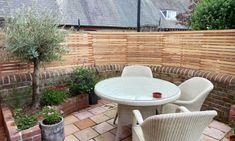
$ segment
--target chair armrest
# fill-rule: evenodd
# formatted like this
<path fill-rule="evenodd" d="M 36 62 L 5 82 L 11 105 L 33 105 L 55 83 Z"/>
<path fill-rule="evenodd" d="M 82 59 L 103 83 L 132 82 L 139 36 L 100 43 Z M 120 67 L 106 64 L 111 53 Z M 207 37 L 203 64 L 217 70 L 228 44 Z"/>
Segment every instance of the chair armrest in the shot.
<path fill-rule="evenodd" d="M 183 106 L 179 106 L 176 111 L 177 113 L 180 112 L 190 112 L 187 108 Z"/>
<path fill-rule="evenodd" d="M 139 125 L 143 123 L 143 118 L 139 110 L 133 110 L 133 115 L 134 113 L 133 120 L 133 125 L 135 125 L 139 124 Z"/>
<path fill-rule="evenodd" d="M 181 105 L 187 105 L 191 104 L 196 100 L 186 101 L 177 100 L 173 102 L 174 104 Z"/>

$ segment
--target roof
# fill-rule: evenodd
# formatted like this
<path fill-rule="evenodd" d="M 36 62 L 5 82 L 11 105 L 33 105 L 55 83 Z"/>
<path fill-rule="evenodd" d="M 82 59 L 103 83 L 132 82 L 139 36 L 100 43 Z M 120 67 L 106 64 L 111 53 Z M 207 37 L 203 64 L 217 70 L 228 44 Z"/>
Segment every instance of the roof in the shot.
<path fill-rule="evenodd" d="M 84 26 L 96 26 L 127 27 L 136 27 L 137 15 L 137 0 L 36 0 L 35 5 L 39 8 L 44 7 L 52 10 L 60 15 L 61 19 L 60 24 L 63 25 L 78 25 L 78 19 L 80 19 L 80 24 Z M 189 4 L 189 0 L 142 0 L 141 7 L 141 25 L 158 25 L 161 18 L 161 27 L 168 28 L 186 28 L 176 23 L 176 21 L 166 21 L 160 11 L 160 10 L 164 10 L 168 9 L 175 10 L 179 12 L 183 12 L 186 11 Z M 0 9 L 4 9 L 8 13 L 14 13 L 14 10 L 23 6 L 23 5 L 28 6 L 32 6 L 33 4 L 32 0 L 10 0 L 7 4 L 6 0 L 0 0 Z"/>

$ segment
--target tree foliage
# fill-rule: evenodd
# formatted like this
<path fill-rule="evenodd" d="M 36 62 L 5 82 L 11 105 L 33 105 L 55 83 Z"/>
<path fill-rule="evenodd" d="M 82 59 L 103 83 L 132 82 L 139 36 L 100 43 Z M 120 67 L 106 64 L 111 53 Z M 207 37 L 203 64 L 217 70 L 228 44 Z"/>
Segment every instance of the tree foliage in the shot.
<path fill-rule="evenodd" d="M 191 15 L 194 11 L 195 7 L 196 7 L 200 0 L 190 0 L 190 6 L 189 4 L 188 9 L 187 11 L 183 13 L 179 13 L 176 17 L 178 21 L 179 24 L 187 26 L 190 26 L 191 20 Z"/>
<path fill-rule="evenodd" d="M 16 11 L 13 18 L 6 20 L 5 30 L 7 42 L 6 49 L 8 50 L 21 59 L 32 62 L 36 59 L 43 62 L 50 62 L 54 60 L 59 59 L 65 51 L 64 47 L 59 44 L 64 41 L 65 34 L 58 30 L 58 20 L 57 16 L 53 15 L 50 11 L 46 10 L 39 11 L 34 8 L 23 8 Z"/>
<path fill-rule="evenodd" d="M 208 30 L 217 29 L 234 29 L 235 27 L 235 1 L 233 0 L 201 0 L 196 7 L 194 11 L 191 16 L 191 27 L 194 29 L 199 30 L 203 30 L 210 29 Z"/>
<path fill-rule="evenodd" d="M 58 19 L 56 15 L 47 10 L 38 9 L 34 8 L 23 7 L 23 8 L 16 11 L 13 18 L 7 19 L 4 29 L 6 36 L 6 49 L 13 53 L 13 54 L 19 58 L 27 61 L 33 63 L 34 67 L 32 86 L 33 90 L 32 99 L 33 108 L 39 108 L 39 99 L 40 95 L 39 82 L 39 77 L 40 67 L 42 62 L 50 62 L 59 59 L 64 52 L 65 54 L 66 48 L 60 42 L 64 42 L 65 36 L 64 32 L 60 31 L 58 28 Z"/>

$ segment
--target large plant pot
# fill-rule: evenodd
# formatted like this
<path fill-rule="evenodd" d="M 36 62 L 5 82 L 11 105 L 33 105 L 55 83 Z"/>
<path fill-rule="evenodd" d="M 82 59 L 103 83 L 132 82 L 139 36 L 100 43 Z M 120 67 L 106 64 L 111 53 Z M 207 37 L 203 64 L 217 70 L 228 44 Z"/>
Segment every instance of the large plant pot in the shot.
<path fill-rule="evenodd" d="M 92 105 L 99 103 L 98 102 L 98 96 L 94 93 L 96 92 L 91 92 L 89 95 L 89 104 Z"/>
<path fill-rule="evenodd" d="M 64 121 L 63 117 L 61 117 L 61 121 L 58 123 L 50 125 L 45 125 L 43 121 L 44 121 L 43 119 L 40 123 L 40 124 L 42 139 L 42 141 L 63 141 L 64 139 Z"/>
<path fill-rule="evenodd" d="M 230 140 L 228 141 L 235 141 L 235 134 L 231 135 L 230 136 Z"/>

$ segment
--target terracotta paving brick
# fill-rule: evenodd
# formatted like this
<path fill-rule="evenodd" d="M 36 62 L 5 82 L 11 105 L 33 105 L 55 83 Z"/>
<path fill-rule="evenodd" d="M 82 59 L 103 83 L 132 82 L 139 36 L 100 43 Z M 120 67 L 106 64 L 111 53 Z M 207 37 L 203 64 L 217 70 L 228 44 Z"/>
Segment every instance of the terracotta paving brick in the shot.
<path fill-rule="evenodd" d="M 123 139 L 127 138 L 127 137 L 131 136 L 132 133 L 131 128 L 130 128 L 126 126 L 122 127 L 122 132 L 120 138 Z M 115 128 L 109 132 L 114 133 L 112 134 L 116 135 L 117 129 L 118 128 Z"/>
<path fill-rule="evenodd" d="M 115 127 L 115 128 L 109 131 L 110 132 L 115 135 L 116 135 L 117 129 L 117 127 Z"/>
<path fill-rule="evenodd" d="M 92 126 L 95 125 L 95 121 L 94 123 L 91 119 L 87 118 L 88 119 L 84 119 L 76 122 L 73 124 L 76 125 L 80 130 L 81 128 L 81 130 Z"/>
<path fill-rule="evenodd" d="M 105 121 L 109 119 L 110 119 L 110 118 L 103 114 L 98 114 L 100 115 L 97 115 L 90 117 L 90 119 L 97 123 L 100 123 Z"/>
<path fill-rule="evenodd" d="M 219 141 L 217 139 L 204 135 L 202 135 L 201 140 L 204 141 Z"/>
<path fill-rule="evenodd" d="M 228 138 L 224 138 L 220 141 L 229 141 L 229 139 Z"/>
<path fill-rule="evenodd" d="M 226 134 L 225 138 L 228 138 L 233 134 L 235 133 L 231 130 L 232 131 L 230 131 Z"/>
<path fill-rule="evenodd" d="M 64 118 L 64 125 L 70 124 L 75 122 L 80 120 L 72 115 L 70 115 Z"/>
<path fill-rule="evenodd" d="M 116 120 L 116 124 L 113 124 L 114 118 L 111 119 L 106 121 L 108 123 L 115 127 L 117 127 L 118 121 L 119 120 Z"/>
<path fill-rule="evenodd" d="M 105 115 L 111 118 L 114 118 L 116 116 L 116 112 L 118 111 L 114 110 L 110 110 L 103 113 L 105 114 Z"/>
<path fill-rule="evenodd" d="M 92 127 L 92 128 L 98 132 L 98 133 L 102 134 L 114 128 L 116 127 L 114 127 L 109 124 L 105 122 L 103 122 L 97 125 Z"/>
<path fill-rule="evenodd" d="M 209 136 L 218 140 L 220 140 L 224 138 L 226 134 L 223 132 L 217 129 L 213 128 L 211 128 L 207 127 L 203 132 L 203 134 L 204 134 L 208 136 Z"/>
<path fill-rule="evenodd" d="M 64 141 L 80 141 L 73 135 L 68 135 L 70 136 L 66 136 Z"/>
<path fill-rule="evenodd" d="M 95 138 L 95 141 L 114 141 L 115 140 L 115 136 L 111 133 L 109 132 L 107 132 Z"/>
<path fill-rule="evenodd" d="M 103 113 L 103 112 L 107 111 L 107 108 L 101 107 L 97 107 L 89 110 L 88 111 L 96 115 L 99 114 Z"/>
<path fill-rule="evenodd" d="M 214 120 L 214 121 L 211 122 L 213 123 L 210 123 L 209 127 L 218 129 L 219 130 L 226 133 L 230 131 L 231 129 L 231 127 L 225 124 Z"/>
<path fill-rule="evenodd" d="M 86 128 L 86 129 L 79 131 L 73 134 L 81 141 L 86 141 L 91 139 L 99 135 L 98 133 L 91 128 Z"/>
<path fill-rule="evenodd" d="M 116 114 L 117 107 L 117 103 L 111 103 L 104 100 L 99 100 L 99 104 L 93 105 L 89 107 L 74 113 L 70 115 L 65 118 L 65 125 L 64 127 L 66 136 L 65 141 L 113 141 L 117 130 L 117 126 L 118 122 L 117 121 L 115 125 L 113 125 L 113 121 Z M 231 129 L 228 125 L 221 123 L 217 121 L 213 121 L 204 131 L 204 135 L 202 137 L 202 141 L 229 141 L 229 135 L 231 135 Z M 121 141 L 132 141 L 131 132 L 131 126 L 126 126 L 122 128 Z"/>
<path fill-rule="evenodd" d="M 93 114 L 87 111 L 83 111 L 81 112 L 76 112 L 72 114 L 81 120 L 84 119 L 85 119 L 89 117 L 93 116 Z"/>
<path fill-rule="evenodd" d="M 99 103 L 106 104 L 113 103 L 111 101 L 102 99 L 97 102 Z"/>
<path fill-rule="evenodd" d="M 123 141 L 132 141 L 132 137 L 128 137 L 122 140 Z"/>
<path fill-rule="evenodd" d="M 80 130 L 73 124 L 68 124 L 70 125 L 66 125 L 65 124 L 64 129 L 65 136 L 67 136 L 76 132 Z"/>
<path fill-rule="evenodd" d="M 88 110 L 98 107 L 105 105 L 101 103 L 99 103 L 95 105 L 91 105 L 91 106 L 87 108 Z"/>
<path fill-rule="evenodd" d="M 115 109 L 117 109 L 117 106 L 113 104 L 106 104 L 102 106 L 100 106 L 108 110 Z"/>

